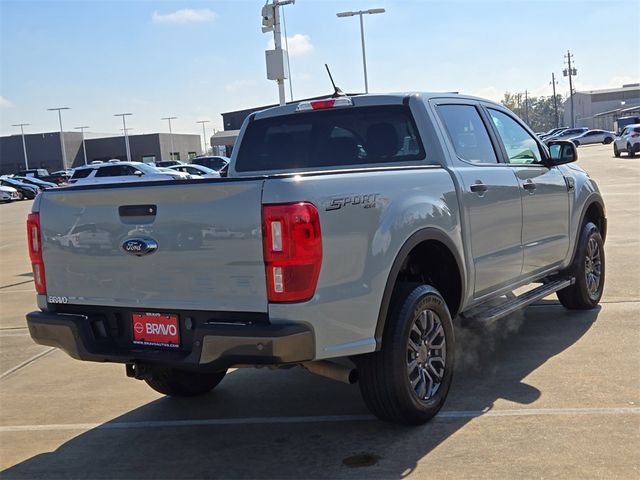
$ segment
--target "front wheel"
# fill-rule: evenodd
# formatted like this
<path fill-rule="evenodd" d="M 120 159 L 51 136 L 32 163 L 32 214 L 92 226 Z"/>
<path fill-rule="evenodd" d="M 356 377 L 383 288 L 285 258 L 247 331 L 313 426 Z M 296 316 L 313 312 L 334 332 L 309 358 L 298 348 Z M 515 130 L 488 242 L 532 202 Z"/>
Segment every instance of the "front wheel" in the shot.
<path fill-rule="evenodd" d="M 614 144 L 613 150 L 615 158 L 616 157 L 620 157 L 620 152 L 616 145 Z"/>
<path fill-rule="evenodd" d="M 613 138 L 609 137 L 605 138 L 605 139 L 603 143 L 606 145 L 607 145 L 613 142 Z"/>
<path fill-rule="evenodd" d="M 220 372 L 208 373 L 178 369 L 166 367 L 154 367 L 149 378 L 144 380 L 151 388 L 160 393 L 171 396 L 182 397 L 190 397 L 202 395 L 207 393 L 217 386 L 222 380 L 226 373 L 226 369 Z"/>
<path fill-rule="evenodd" d="M 626 146 L 627 152 L 629 157 L 631 157 L 635 156 L 635 151 L 632 145 L 631 144 L 627 144 L 627 148 Z"/>
<path fill-rule="evenodd" d="M 580 143 L 579 141 L 573 141 L 573 142 L 575 146 L 575 147 L 579 147 Z"/>
<path fill-rule="evenodd" d="M 557 292 L 558 299 L 565 308 L 582 310 L 595 308 L 599 302 L 603 293 L 605 277 L 605 262 L 603 241 L 599 231 L 595 224 L 588 222 L 583 227 L 580 237 L 573 266 L 570 273 L 576 279 L 574 284 Z"/>
<path fill-rule="evenodd" d="M 362 395 L 369 409 L 380 419 L 403 424 L 419 425 L 426 422 L 438 412 L 444 403 L 451 384 L 454 364 L 454 331 L 450 313 L 443 298 L 436 289 L 428 285 L 407 284 L 397 289 L 392 302 L 393 307 L 387 319 L 381 351 L 358 357 L 359 381 Z"/>

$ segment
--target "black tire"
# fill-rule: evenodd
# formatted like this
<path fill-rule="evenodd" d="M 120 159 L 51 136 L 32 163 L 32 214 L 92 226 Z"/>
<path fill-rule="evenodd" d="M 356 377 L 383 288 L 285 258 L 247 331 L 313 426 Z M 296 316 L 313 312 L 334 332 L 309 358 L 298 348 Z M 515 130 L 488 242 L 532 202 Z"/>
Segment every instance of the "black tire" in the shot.
<path fill-rule="evenodd" d="M 606 145 L 611 144 L 613 142 L 613 138 L 611 137 L 606 137 L 603 143 Z"/>
<path fill-rule="evenodd" d="M 565 308 L 575 310 L 593 309 L 597 306 L 603 294 L 605 277 L 605 261 L 603 241 L 597 226 L 588 221 L 583 227 L 580 236 L 574 263 L 569 272 L 575 279 L 574 284 L 557 292 L 558 299 Z M 597 261 L 594 259 L 594 250 L 597 246 Z"/>
<path fill-rule="evenodd" d="M 190 397 L 202 395 L 207 393 L 217 386 L 222 380 L 226 373 L 226 369 L 219 372 L 207 373 L 177 369 L 165 367 L 154 367 L 149 378 L 144 381 L 153 389 L 160 393 L 171 396 L 182 397 Z"/>
<path fill-rule="evenodd" d="M 451 384 L 454 364 L 454 331 L 450 313 L 444 300 L 438 291 L 429 285 L 404 284 L 396 289 L 385 327 L 380 351 L 357 357 L 360 389 L 365 402 L 372 413 L 382 420 L 409 425 L 423 424 L 433 417 L 443 406 Z M 416 322 L 426 326 L 422 331 Z M 419 394 L 423 391 L 421 383 L 424 387 L 425 395 Z M 427 360 L 420 364 L 420 358 Z M 412 387 L 412 377 L 416 383 Z"/>
<path fill-rule="evenodd" d="M 620 157 L 620 152 L 615 144 L 614 145 L 613 150 L 615 158 L 616 157 Z"/>
<path fill-rule="evenodd" d="M 635 156 L 635 152 L 633 146 L 629 144 L 628 143 L 626 149 L 629 157 L 633 157 Z"/>
<path fill-rule="evenodd" d="M 574 140 L 573 142 L 576 148 L 579 147 L 580 143 L 581 142 L 577 141 Z"/>

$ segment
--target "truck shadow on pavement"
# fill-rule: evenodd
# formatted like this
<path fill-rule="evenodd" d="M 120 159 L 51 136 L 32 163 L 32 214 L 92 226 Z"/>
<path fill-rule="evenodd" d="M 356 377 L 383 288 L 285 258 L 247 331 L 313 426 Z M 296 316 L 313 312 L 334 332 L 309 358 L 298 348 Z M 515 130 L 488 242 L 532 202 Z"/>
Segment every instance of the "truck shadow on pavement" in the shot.
<path fill-rule="evenodd" d="M 522 380 L 551 358 L 569 348 L 588 331 L 600 311 L 569 312 L 555 302 L 545 301 L 487 328 L 473 331 L 456 329 L 459 354 L 454 383 L 443 413 L 422 427 L 403 427 L 361 417 L 368 413 L 360 397 L 358 388 L 323 379 L 297 369 L 285 371 L 240 370 L 228 375 L 217 390 L 202 398 L 188 400 L 164 398 L 151 402 L 71 439 L 52 452 L 39 454 L 0 473 L 2 479 L 31 478 L 328 478 L 346 477 L 367 478 L 401 478 L 411 473 L 419 462 L 428 462 L 432 451 L 474 418 L 492 409 L 496 401 L 504 399 L 519 405 L 500 408 L 526 408 L 540 397 L 541 391 Z M 292 417 L 329 416 L 349 416 L 335 421 L 291 421 Z M 229 425 L 196 424 L 198 420 L 233 419 Z M 163 421 L 189 420 L 186 426 L 162 426 Z M 250 420 L 259 417 L 274 417 L 274 423 L 255 423 Z M 451 461 L 464 462 L 464 450 L 453 457 Z M 47 430 L 40 435 L 61 435 Z M 140 426 L 117 426 L 141 422 Z"/>

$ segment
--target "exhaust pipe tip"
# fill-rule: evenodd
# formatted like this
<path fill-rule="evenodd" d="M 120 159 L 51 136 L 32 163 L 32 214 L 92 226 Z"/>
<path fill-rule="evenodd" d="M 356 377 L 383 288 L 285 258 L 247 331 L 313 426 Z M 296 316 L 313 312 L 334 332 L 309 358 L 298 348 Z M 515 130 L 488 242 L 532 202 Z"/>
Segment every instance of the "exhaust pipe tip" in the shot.
<path fill-rule="evenodd" d="M 300 365 L 311 373 L 344 383 L 349 384 L 355 384 L 358 380 L 359 376 L 356 368 L 329 361 L 320 360 L 318 361 L 306 362 Z"/>

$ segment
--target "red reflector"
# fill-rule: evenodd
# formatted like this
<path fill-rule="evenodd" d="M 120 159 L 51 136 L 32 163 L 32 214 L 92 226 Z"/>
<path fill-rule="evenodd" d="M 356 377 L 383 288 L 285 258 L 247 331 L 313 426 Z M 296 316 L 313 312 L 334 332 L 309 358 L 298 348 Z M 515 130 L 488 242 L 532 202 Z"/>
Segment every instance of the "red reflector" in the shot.
<path fill-rule="evenodd" d="M 336 100 L 334 99 L 326 99 L 328 100 L 323 100 L 311 101 L 310 104 L 313 110 L 315 110 L 331 108 L 335 106 Z"/>
<path fill-rule="evenodd" d="M 38 213 L 29 213 L 27 220 L 27 231 L 29 255 L 31 260 L 35 287 L 38 294 L 46 294 L 46 285 L 44 265 L 42 254 L 42 247 L 41 236 L 40 219 Z"/>
<path fill-rule="evenodd" d="M 268 295 L 269 302 L 299 302 L 309 300 L 314 295 L 322 261 L 322 242 L 318 210 L 313 204 L 306 202 L 290 204 L 263 205 L 263 243 Z"/>

